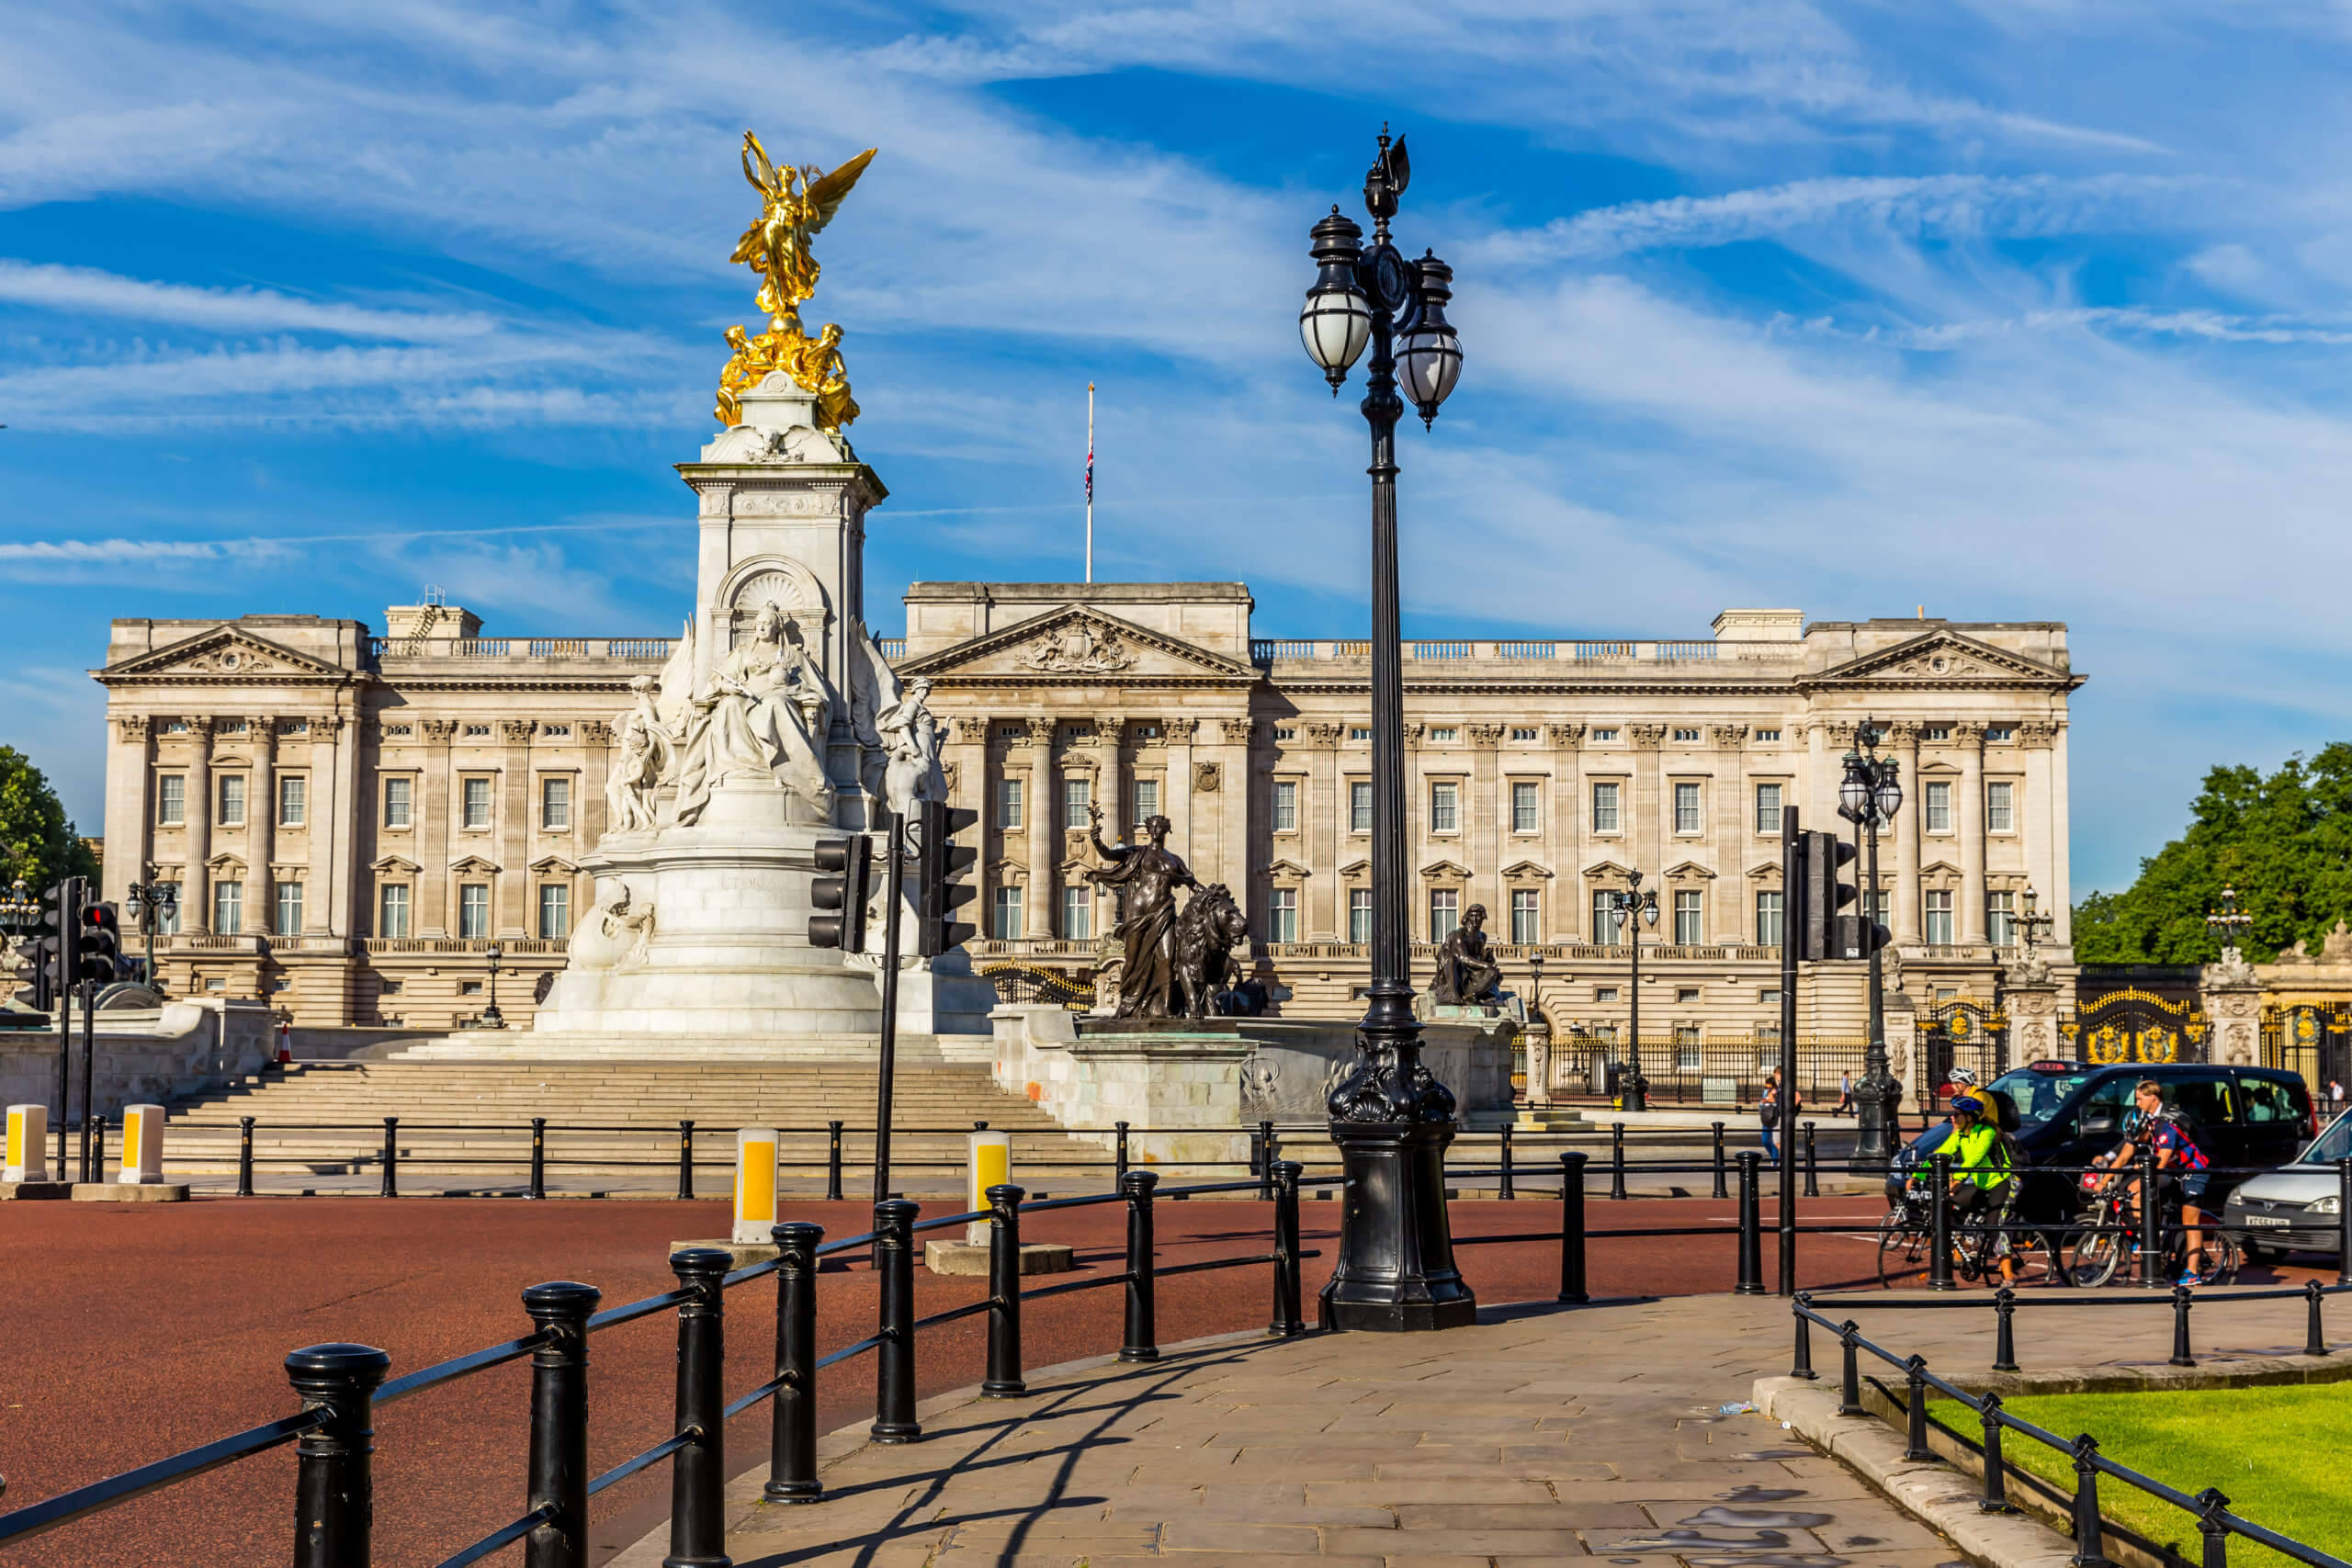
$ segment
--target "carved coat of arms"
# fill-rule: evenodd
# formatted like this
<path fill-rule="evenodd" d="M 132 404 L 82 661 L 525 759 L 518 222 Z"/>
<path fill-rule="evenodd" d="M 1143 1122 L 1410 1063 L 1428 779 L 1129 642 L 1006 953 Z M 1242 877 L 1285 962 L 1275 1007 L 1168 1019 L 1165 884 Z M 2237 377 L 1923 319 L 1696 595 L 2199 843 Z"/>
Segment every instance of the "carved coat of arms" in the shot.
<path fill-rule="evenodd" d="M 1043 673 L 1108 673 L 1130 668 L 1136 660 L 1121 647 L 1117 632 L 1108 626 L 1086 617 L 1077 617 L 1044 633 L 1016 658 L 1023 668 Z"/>

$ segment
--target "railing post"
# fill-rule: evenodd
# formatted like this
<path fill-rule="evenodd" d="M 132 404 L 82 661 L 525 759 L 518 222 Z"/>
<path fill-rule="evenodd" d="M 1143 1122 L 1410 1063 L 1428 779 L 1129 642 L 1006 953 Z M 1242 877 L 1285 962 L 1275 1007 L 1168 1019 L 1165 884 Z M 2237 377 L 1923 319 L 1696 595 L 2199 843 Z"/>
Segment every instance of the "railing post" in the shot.
<path fill-rule="evenodd" d="M 2339 1182 L 2338 1201 L 2339 1224 L 2339 1270 L 2335 1283 L 2340 1286 L 2352 1285 L 2352 1156 L 2338 1161 Z"/>
<path fill-rule="evenodd" d="M 552 1507 L 553 1515 L 525 1538 L 525 1568 L 585 1568 L 589 1561 L 587 1324 L 603 1294 L 596 1287 L 569 1280 L 533 1285 L 523 1292 L 523 1307 L 545 1337 L 533 1355 L 527 1507 Z"/>
<path fill-rule="evenodd" d="M 1129 1134 L 1131 1123 L 1125 1120 L 1114 1122 L 1115 1135 L 1114 1156 L 1114 1190 L 1119 1190 L 1130 1168 Z"/>
<path fill-rule="evenodd" d="M 1271 1161 L 1275 1178 L 1273 1315 L 1268 1332 L 1282 1338 L 1303 1336 L 1300 1243 L 1299 1182 L 1304 1168 L 1297 1161 Z"/>
<path fill-rule="evenodd" d="M 380 1195 L 387 1198 L 398 1197 L 398 1170 L 397 1116 L 388 1116 L 383 1119 L 384 1130 L 381 1157 L 382 1170 Z"/>
<path fill-rule="evenodd" d="M 2147 1289 L 2165 1289 L 2164 1251 L 2155 1150 L 2152 1144 L 2140 1150 L 2139 1178 L 2141 1221 L 2139 1286 Z"/>
<path fill-rule="evenodd" d="M 546 1117 L 533 1117 L 532 1122 L 532 1136 L 528 1198 L 542 1201 L 546 1198 L 545 1137 L 547 1122 Z"/>
<path fill-rule="evenodd" d="M 2305 1282 L 2307 1303 L 2305 1355 L 2323 1356 L 2328 1353 L 2324 1329 L 2323 1304 L 2324 1291 L 2316 1279 Z"/>
<path fill-rule="evenodd" d="M 1952 1156 L 1939 1151 L 1931 1156 L 1931 1252 L 1928 1284 L 1929 1291 L 1949 1292 L 1955 1289 L 1951 1267 L 1951 1194 Z"/>
<path fill-rule="evenodd" d="M 1153 1193 L 1159 1176 L 1151 1171 L 1130 1171 L 1121 1180 L 1128 1203 L 1127 1246 L 1125 1337 L 1118 1359 L 1123 1362 L 1156 1361 L 1159 1354 L 1156 1341 Z"/>
<path fill-rule="evenodd" d="M 1815 1123 L 1808 1120 L 1803 1125 L 1804 1144 L 1804 1176 L 1803 1197 L 1811 1198 L 1819 1197 L 1817 1158 L 1815 1142 Z"/>
<path fill-rule="evenodd" d="M 1721 1199 L 1727 1197 L 1727 1169 L 1724 1137 L 1726 1124 L 1719 1120 L 1712 1122 L 1713 1141 L 1713 1179 L 1712 1197 Z"/>
<path fill-rule="evenodd" d="M 1809 1313 L 1811 1302 L 1810 1293 L 1800 1292 L 1792 1299 L 1794 1325 L 1794 1346 L 1790 1376 L 1808 1380 L 1816 1380 L 1818 1375 L 1812 1363 Z"/>
<path fill-rule="evenodd" d="M 240 1117 L 241 1127 L 237 1189 L 235 1195 L 241 1197 L 254 1196 L 254 1131 L 256 1118 L 250 1116 Z"/>
<path fill-rule="evenodd" d="M 1978 1506 L 1984 1513 L 2004 1514 L 2012 1511 L 2006 1500 L 2006 1480 L 2002 1449 L 2001 1400 L 1999 1394 L 1987 1393 L 1979 1402 L 1984 1470 L 1983 1496 Z"/>
<path fill-rule="evenodd" d="M 2077 1482 L 2073 1506 L 2073 1521 L 2075 1550 L 2069 1560 L 2075 1568 L 2109 1568 L 2109 1560 L 2103 1553 L 2101 1519 L 2098 1496 L 2098 1468 L 2093 1458 L 2098 1447 L 2096 1438 L 2087 1433 L 2080 1434 L 2073 1445 L 2073 1461 Z"/>
<path fill-rule="evenodd" d="M 1766 1292 L 1762 1279 L 1758 1189 L 1760 1156 L 1758 1150 L 1742 1150 L 1738 1156 L 1740 1190 L 1738 1199 L 1737 1277 L 1734 1293 L 1758 1296 Z"/>
<path fill-rule="evenodd" d="M 985 1191 L 991 1209 L 989 1237 L 989 1306 L 983 1398 L 1016 1398 L 1026 1393 L 1023 1366 L 1019 1208 L 1025 1190 L 1015 1185 L 991 1185 Z"/>
<path fill-rule="evenodd" d="M 103 1115 L 90 1116 L 85 1108 L 85 1119 L 93 1126 L 84 1180 L 92 1183 L 103 1182 L 106 1161 L 107 1120 Z"/>
<path fill-rule="evenodd" d="M 331 1343 L 299 1349 L 286 1358 L 285 1368 L 304 1410 L 324 1409 L 327 1420 L 298 1440 L 297 1528 L 293 1568 L 369 1568 L 373 1521 L 371 1396 L 390 1365 L 387 1351 L 356 1344 Z"/>
<path fill-rule="evenodd" d="M 678 1309 L 674 1432 L 693 1438 L 673 1457 L 670 1545 L 662 1568 L 726 1568 L 724 1506 L 724 1305 L 722 1282 L 733 1261 L 729 1252 L 717 1247 L 695 1247 L 674 1252 L 669 1259 L 680 1289 L 693 1293 Z"/>
<path fill-rule="evenodd" d="M 1995 1371 L 2009 1372 L 2018 1371 L 2015 1360 L 2013 1320 L 2017 1304 L 2016 1292 L 2008 1286 L 2004 1285 L 1996 1290 L 1995 1303 L 1996 1325 L 1995 1354 L 1992 1368 Z"/>
<path fill-rule="evenodd" d="M 2227 1568 L 2228 1526 L 2219 1517 L 2228 1506 L 2228 1498 L 2217 1489 L 2209 1487 L 2196 1496 L 2201 1507 L 2198 1524 L 2202 1538 L 2201 1568 Z"/>
<path fill-rule="evenodd" d="M 1906 1362 L 1906 1444 L 1903 1458 L 1907 1461 L 1931 1461 L 1935 1456 L 1928 1442 L 1926 1406 L 1926 1363 L 1923 1356 L 1915 1353 Z"/>
<path fill-rule="evenodd" d="M 2178 1367 L 2192 1367 L 2197 1365 L 2190 1349 L 2189 1315 L 2192 1303 L 2192 1293 L 2188 1287 L 2176 1284 L 2173 1292 L 2173 1347 L 2168 1364 Z"/>
<path fill-rule="evenodd" d="M 829 1134 L 828 1168 L 825 1201 L 836 1202 L 842 1201 L 842 1131 L 844 1123 L 842 1120 L 830 1120 L 828 1123 Z"/>
<path fill-rule="evenodd" d="M 779 1249 L 777 1278 L 775 1375 L 780 1381 L 772 1415 L 770 1477 L 763 1488 L 765 1500 L 780 1504 L 808 1504 L 820 1500 L 823 1492 L 816 1472 L 816 1298 L 819 1267 L 816 1250 L 823 1236 L 823 1226 L 808 1222 L 786 1222 L 773 1226 L 771 1235 Z"/>
<path fill-rule="evenodd" d="M 1841 1359 L 1840 1405 L 1837 1414 L 1841 1416 L 1860 1416 L 1868 1414 L 1860 1403 L 1859 1362 L 1859 1327 L 1854 1320 L 1849 1319 L 1840 1325 Z"/>
<path fill-rule="evenodd" d="M 1584 1303 L 1589 1301 L 1586 1253 L 1586 1198 L 1585 1182 L 1588 1156 L 1581 1151 L 1569 1150 L 1559 1155 L 1562 1169 L 1562 1233 L 1560 1268 L 1561 1280 L 1558 1300 L 1563 1303 Z"/>
<path fill-rule="evenodd" d="M 694 1120 L 683 1119 L 679 1122 L 678 1178 L 677 1199 L 689 1201 L 695 1198 L 693 1156 L 693 1138 Z"/>
<path fill-rule="evenodd" d="M 1272 1120 L 1262 1119 L 1258 1122 L 1258 1167 L 1256 1174 L 1261 1178 L 1259 1196 L 1261 1201 L 1272 1201 L 1274 1194 L 1272 1167 L 1277 1158 L 1276 1139 Z"/>
<path fill-rule="evenodd" d="M 1514 1200 L 1516 1195 L 1512 1168 L 1512 1125 L 1507 1122 L 1499 1131 L 1500 1159 L 1498 1192 L 1498 1201 Z"/>
<path fill-rule="evenodd" d="M 1627 1196 L 1625 1182 L 1624 1124 L 1621 1122 L 1611 1122 L 1611 1183 L 1609 1196 L 1612 1200 L 1625 1200 Z"/>
<path fill-rule="evenodd" d="M 890 1445 L 918 1441 L 922 1432 L 915 1415 L 914 1312 L 912 1269 L 914 1244 L 911 1227 L 921 1207 L 904 1199 L 887 1199 L 874 1204 L 875 1267 L 879 1276 L 879 1345 L 876 1354 L 876 1416 L 868 1431 L 875 1441 Z"/>

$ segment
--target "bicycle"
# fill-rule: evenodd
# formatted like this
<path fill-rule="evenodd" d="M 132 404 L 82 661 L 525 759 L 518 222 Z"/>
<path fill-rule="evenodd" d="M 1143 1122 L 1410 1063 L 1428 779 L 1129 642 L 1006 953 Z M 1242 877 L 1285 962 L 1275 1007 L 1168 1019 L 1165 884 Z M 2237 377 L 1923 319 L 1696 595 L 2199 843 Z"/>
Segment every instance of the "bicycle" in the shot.
<path fill-rule="evenodd" d="M 1882 1221 L 1878 1230 L 1879 1275 L 1883 1288 L 1920 1288 L 1931 1278 L 1933 1217 L 1927 1190 L 1917 1183 L 1907 1186 L 1895 1209 Z M 2001 1254 L 1996 1247 L 2002 1227 L 1999 1219 L 1954 1219 L 1948 1238 L 1951 1252 L 1951 1274 L 1955 1281 L 1984 1281 L 1999 1286 Z M 2056 1278 L 2056 1251 L 2048 1233 L 2038 1227 L 2009 1223 L 2007 1226 L 2013 1285 L 2050 1284 Z"/>
<path fill-rule="evenodd" d="M 2106 1284 L 2140 1255 L 2140 1214 L 2124 1182 L 2106 1181 L 2093 1192 L 2085 1224 L 2070 1244 L 2066 1276 L 2077 1286 L 2093 1289 Z M 2180 1205 L 2175 1194 L 2165 1192 L 2159 1210 L 2163 1278 L 2177 1280 L 2186 1269 L 2189 1235 L 2180 1224 Z M 2227 1233 L 2216 1228 L 2203 1231 L 2195 1247 L 2206 1254 L 2208 1284 L 2233 1283 L 2244 1261 L 2239 1246 Z"/>

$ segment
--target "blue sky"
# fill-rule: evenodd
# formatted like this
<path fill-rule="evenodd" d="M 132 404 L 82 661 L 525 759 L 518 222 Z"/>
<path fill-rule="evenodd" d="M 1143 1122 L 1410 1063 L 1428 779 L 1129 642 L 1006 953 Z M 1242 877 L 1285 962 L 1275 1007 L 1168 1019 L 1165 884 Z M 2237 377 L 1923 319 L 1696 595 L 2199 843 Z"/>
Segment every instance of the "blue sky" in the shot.
<path fill-rule="evenodd" d="M 253 4 L 0 4 L 0 739 L 34 752 L 88 829 L 100 820 L 99 662 L 108 617 L 301 611 L 368 619 L 437 582 L 503 633 L 666 633 L 690 593 L 689 498 L 668 468 L 704 441 L 725 326 L 749 318 L 749 276 L 723 260 L 753 204 L 734 161 L 746 125 L 796 163 L 882 151 L 818 249 L 827 273 L 809 319 L 841 321 L 863 417 L 851 434 L 894 491 L 868 545 L 875 620 L 910 579 L 1077 576 L 1085 383 L 1099 382 L 1100 575 L 1248 580 L 1262 635 L 1360 635 L 1365 613 L 1362 421 L 1329 398 L 1295 340 L 1308 225 L 1356 186 L 1382 118 L 1410 133 L 1416 175 L 1399 235 L 1453 262 L 1467 368 L 1437 432 L 1403 440 L 1408 633 L 1698 636 L 1724 605 L 1799 605 L 1817 618 L 2064 619 L 2086 673 L 2073 732 L 2075 892 L 2128 881 L 2214 761 L 2271 761 L 2346 733 L 2344 500 L 2352 473 L 2351 16 L 2323 6 L 2045 0 L 1966 5 L 1611 0 L 1306 6 L 1249 3 L 807 7 Z"/>

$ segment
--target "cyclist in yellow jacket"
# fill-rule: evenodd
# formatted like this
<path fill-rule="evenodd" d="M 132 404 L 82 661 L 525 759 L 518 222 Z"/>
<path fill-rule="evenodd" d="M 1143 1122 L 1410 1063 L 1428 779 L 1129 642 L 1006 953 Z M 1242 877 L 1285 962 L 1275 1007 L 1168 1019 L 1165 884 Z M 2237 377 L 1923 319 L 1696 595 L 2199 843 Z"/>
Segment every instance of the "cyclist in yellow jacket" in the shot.
<path fill-rule="evenodd" d="M 1974 1093 L 1957 1094 L 1950 1105 L 1956 1133 L 1952 1140 L 1954 1177 L 1951 1195 L 1955 1216 L 1963 1222 L 1972 1221 L 1991 1232 L 1991 1254 L 1996 1258 L 2003 1284 L 2014 1283 L 2014 1266 L 2006 1227 L 2016 1187 L 2011 1149 L 1988 1105 Z"/>

